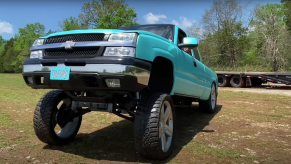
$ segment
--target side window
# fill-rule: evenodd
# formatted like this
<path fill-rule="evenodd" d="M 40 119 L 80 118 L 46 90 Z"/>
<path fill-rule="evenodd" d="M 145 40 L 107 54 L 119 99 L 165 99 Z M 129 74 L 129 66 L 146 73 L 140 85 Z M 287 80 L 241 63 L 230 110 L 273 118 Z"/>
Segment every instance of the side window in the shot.
<path fill-rule="evenodd" d="M 183 30 L 179 29 L 178 30 L 178 44 L 181 43 L 183 43 L 183 38 L 188 36 L 186 34 Z M 183 51 L 187 54 L 191 56 L 192 56 L 192 54 L 191 49 L 190 49 L 185 48 L 181 50 Z"/>
<path fill-rule="evenodd" d="M 186 34 L 183 30 L 179 29 L 178 30 L 178 44 L 183 42 L 183 38 L 188 36 Z"/>
<path fill-rule="evenodd" d="M 195 48 L 193 48 L 195 58 L 197 59 L 195 60 L 201 61 L 200 58 L 199 52 L 197 47 Z"/>

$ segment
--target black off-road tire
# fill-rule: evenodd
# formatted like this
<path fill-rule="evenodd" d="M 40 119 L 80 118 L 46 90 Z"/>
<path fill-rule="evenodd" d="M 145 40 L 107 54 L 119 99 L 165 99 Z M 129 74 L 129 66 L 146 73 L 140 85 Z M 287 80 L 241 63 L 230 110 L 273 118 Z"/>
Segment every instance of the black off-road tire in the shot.
<path fill-rule="evenodd" d="M 176 122 L 175 110 L 174 105 L 170 96 L 164 93 L 154 93 L 150 94 L 149 91 L 147 94 L 143 94 L 135 116 L 134 127 L 135 142 L 136 148 L 139 154 L 143 157 L 148 159 L 157 160 L 161 160 L 166 158 L 170 156 L 173 151 L 173 148 L 176 135 L 176 130 L 175 126 Z M 161 147 L 162 144 L 159 135 L 160 119 L 161 121 L 160 115 L 162 104 L 165 102 L 169 102 L 172 110 L 173 132 L 171 144 L 168 151 L 164 152 Z"/>
<path fill-rule="evenodd" d="M 211 91 L 209 96 L 208 100 L 205 101 L 201 100 L 199 102 L 199 106 L 200 110 L 201 110 L 206 113 L 212 114 L 216 112 L 217 100 L 217 92 L 215 83 L 212 83 Z M 213 106 L 212 104 L 212 98 L 216 99 L 215 100 L 215 102 Z M 212 96 L 212 92 L 213 90 L 215 94 L 213 95 Z"/>
<path fill-rule="evenodd" d="M 246 78 L 241 78 L 240 76 L 234 75 L 236 76 L 232 76 L 230 80 L 230 83 L 232 87 L 238 88 L 242 88 L 246 87 Z"/>
<path fill-rule="evenodd" d="M 218 86 L 221 87 L 226 87 L 230 86 L 230 78 L 228 77 L 226 77 L 222 75 L 218 75 L 218 83 L 219 81 Z"/>
<path fill-rule="evenodd" d="M 66 144 L 70 142 L 74 139 L 78 132 L 82 121 L 82 116 L 79 116 L 79 117 L 76 128 L 74 129 L 72 134 L 69 137 L 65 138 L 60 138 L 56 133 L 54 130 L 56 122 L 55 123 L 55 118 L 57 110 L 57 106 L 63 99 L 67 98 L 66 94 L 61 90 L 54 90 L 47 93 L 41 98 L 36 107 L 34 114 L 33 122 L 34 128 L 35 133 L 39 140 L 50 145 L 61 145 Z M 59 108 L 66 108 L 66 104 L 61 104 L 63 105 Z"/>

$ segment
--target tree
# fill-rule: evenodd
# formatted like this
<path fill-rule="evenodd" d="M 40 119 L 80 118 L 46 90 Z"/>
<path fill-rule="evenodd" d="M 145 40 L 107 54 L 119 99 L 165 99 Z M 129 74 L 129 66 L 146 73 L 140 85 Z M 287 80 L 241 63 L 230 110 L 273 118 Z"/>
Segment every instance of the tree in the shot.
<path fill-rule="evenodd" d="M 11 73 L 15 72 L 15 70 L 13 66 L 10 64 L 16 59 L 17 55 L 17 51 L 15 51 L 14 44 L 15 39 L 14 38 L 10 38 L 12 39 L 8 40 L 4 47 L 4 51 L 2 56 L 0 57 L 2 57 L 0 64 L 0 71 L 6 73 Z"/>
<path fill-rule="evenodd" d="M 123 5 L 117 10 L 115 15 L 106 14 L 101 20 L 97 27 L 99 29 L 114 29 L 122 27 L 138 25 L 138 24 L 136 21 L 137 14 L 136 13 L 133 9 L 134 8 L 128 8 L 124 5 Z"/>
<path fill-rule="evenodd" d="M 291 0 L 282 0 L 280 1 L 284 4 L 284 8 L 285 20 L 288 30 L 291 31 Z"/>
<path fill-rule="evenodd" d="M 17 57 L 11 63 L 17 73 L 18 72 L 22 69 L 22 64 L 24 60 L 24 59 L 29 58 L 30 54 L 29 48 L 30 48 L 35 40 L 40 37 L 45 35 L 45 29 L 44 25 L 43 25 L 38 22 L 33 24 L 28 24 L 23 28 L 19 28 L 19 30 L 18 34 L 15 35 L 15 40 L 14 47 L 16 51 L 16 52 L 13 53 L 17 53 Z"/>
<path fill-rule="evenodd" d="M 59 22 L 59 26 L 61 27 L 63 31 L 75 30 L 84 28 L 81 24 L 78 18 L 74 17 L 70 17 L 66 19 L 61 22 Z"/>
<path fill-rule="evenodd" d="M 103 17 L 107 15 L 114 17 L 120 7 L 125 6 L 127 9 L 128 5 L 129 4 L 125 4 L 124 0 L 100 0 L 98 1 L 94 0 L 90 3 L 91 2 L 88 2 L 83 5 L 81 10 L 82 12 L 79 16 L 80 24 L 89 28 L 97 28 Z M 112 22 L 110 22 L 114 20 L 112 19 L 108 19 L 109 22 L 106 22 L 110 25 L 111 24 L 115 24 Z M 131 8 L 132 10 L 134 9 L 132 8 Z"/>
<path fill-rule="evenodd" d="M 58 31 L 52 31 L 51 29 L 44 35 L 49 35 L 53 33 L 56 33 Z"/>
<path fill-rule="evenodd" d="M 0 63 L 0 72 L 3 72 L 3 57 L 4 59 L 3 55 L 4 57 L 4 52 L 5 48 L 4 47 L 6 42 L 2 37 L 1 35 L 0 37 L 0 60 L 1 58 Z"/>
<path fill-rule="evenodd" d="M 30 47 L 36 39 L 40 37 L 45 35 L 45 29 L 44 25 L 43 25 L 38 22 L 33 24 L 28 24 L 23 28 L 19 28 L 19 30 L 18 34 L 15 35 L 15 41 L 16 39 L 15 46 L 16 50 L 20 51 L 24 49 L 26 47 Z"/>
<path fill-rule="evenodd" d="M 242 16 L 242 6 L 240 6 L 237 0 L 223 0 L 225 1 L 219 0 L 214 0 L 212 5 L 211 8 L 206 10 L 204 15 L 203 16 L 203 20 L 204 28 L 207 33 L 214 33 L 220 30 L 224 24 L 223 23 L 232 21 L 233 20 L 240 20 L 240 19 Z"/>
<path fill-rule="evenodd" d="M 2 56 L 4 50 L 4 46 L 6 42 L 6 40 L 1 37 L 3 36 L 0 36 L 0 57 L 1 59 L 1 54 Z"/>
<path fill-rule="evenodd" d="M 284 47 L 288 47 L 285 36 L 286 36 L 286 25 L 284 21 L 284 12 L 283 5 L 279 4 L 269 4 L 265 5 L 258 6 L 255 10 L 255 17 L 253 21 L 252 20 L 252 24 L 255 28 L 256 33 L 257 31 L 259 37 L 263 40 L 263 44 L 259 47 L 260 51 L 260 55 L 262 59 L 262 63 L 271 67 L 271 71 L 279 71 L 279 69 L 283 69 L 287 68 L 288 63 L 286 59 L 288 58 L 286 52 L 284 52 Z"/>
<path fill-rule="evenodd" d="M 193 23 L 191 27 L 187 30 L 189 35 L 198 39 L 198 40 L 202 40 L 206 39 L 206 36 L 207 38 L 205 31 L 204 33 L 203 27 L 200 26 L 199 23 Z"/>
<path fill-rule="evenodd" d="M 6 40 L 1 36 L 0 37 L 0 46 L 5 44 Z"/>
<path fill-rule="evenodd" d="M 246 38 L 248 29 L 245 27 L 243 25 L 241 17 L 242 17 L 242 8 L 236 0 L 224 0 L 226 1 L 218 0 L 214 0 L 213 4 L 210 9 L 206 10 L 205 14 L 203 16 L 203 26 L 204 32 L 203 36 L 208 36 L 208 38 L 202 43 L 212 45 L 213 48 L 217 49 L 213 51 L 216 54 L 210 54 L 202 51 L 202 53 L 206 53 L 209 55 L 208 60 L 210 59 L 216 61 L 215 63 L 221 67 L 229 67 L 229 66 L 234 68 L 238 66 L 240 60 L 245 54 L 248 46 L 247 37 Z M 207 51 L 207 49 L 204 50 Z"/>

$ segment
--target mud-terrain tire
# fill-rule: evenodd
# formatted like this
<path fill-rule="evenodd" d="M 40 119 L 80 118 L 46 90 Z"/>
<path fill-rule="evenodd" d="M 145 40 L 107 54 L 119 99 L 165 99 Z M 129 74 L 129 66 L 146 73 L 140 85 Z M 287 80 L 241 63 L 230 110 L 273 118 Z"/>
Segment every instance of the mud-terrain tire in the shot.
<path fill-rule="evenodd" d="M 135 116 L 134 127 L 135 142 L 136 148 L 139 154 L 143 157 L 148 159 L 157 160 L 161 160 L 166 158 L 170 156 L 173 151 L 174 144 L 176 132 L 175 126 L 176 122 L 175 110 L 173 102 L 170 96 L 164 93 L 151 93 L 153 94 L 148 93 L 148 95 L 143 94 Z M 167 114 L 163 112 L 163 108 L 167 113 L 167 110 L 172 113 L 169 113 L 169 117 L 165 119 L 162 114 Z M 163 139 L 167 139 L 168 144 L 162 144 L 166 142 L 162 142 Z M 164 149 L 162 149 L 162 145 L 166 145 Z M 166 126 L 164 126 L 166 122 Z"/>
<path fill-rule="evenodd" d="M 226 87 L 230 86 L 230 78 L 228 77 L 226 77 L 222 75 L 218 75 L 218 83 L 219 81 L 218 86 L 221 87 Z"/>
<path fill-rule="evenodd" d="M 203 112 L 207 113 L 212 114 L 216 112 L 217 100 L 217 92 L 215 83 L 212 83 L 211 91 L 209 96 L 208 100 L 205 101 L 201 100 L 199 102 L 199 107 Z"/>
<path fill-rule="evenodd" d="M 230 84 L 232 87 L 239 88 L 244 88 L 246 85 L 246 79 L 244 78 L 239 77 L 241 76 L 234 75 L 236 76 L 232 76 L 230 80 Z"/>
<path fill-rule="evenodd" d="M 70 122 L 58 133 L 55 132 L 56 120 L 56 116 L 58 109 L 57 107 L 60 102 L 66 98 L 67 98 L 66 94 L 61 90 L 54 90 L 47 93 L 41 98 L 36 107 L 34 114 L 33 122 L 34 128 L 35 133 L 39 140 L 50 145 L 61 145 L 66 144 L 70 142 L 74 139 L 78 132 L 82 121 L 82 116 L 76 117 L 74 118 L 73 122 Z M 62 109 L 66 108 L 66 106 L 64 102 L 60 107 L 59 109 L 64 108 Z"/>

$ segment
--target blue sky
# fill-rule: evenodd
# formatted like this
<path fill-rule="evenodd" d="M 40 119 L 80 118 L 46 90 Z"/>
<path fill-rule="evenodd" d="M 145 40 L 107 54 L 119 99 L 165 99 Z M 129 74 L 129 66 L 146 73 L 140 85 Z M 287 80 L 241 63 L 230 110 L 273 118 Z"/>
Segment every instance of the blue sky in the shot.
<path fill-rule="evenodd" d="M 0 2 L 0 34 L 4 39 L 8 39 L 12 37 L 17 33 L 19 28 L 23 28 L 26 24 L 31 23 L 39 22 L 45 26 L 47 32 L 49 29 L 56 30 L 61 30 L 57 23 L 60 21 L 71 16 L 75 16 L 77 17 L 81 10 L 82 5 L 86 2 L 91 2 L 91 0 L 45 0 L 41 1 L 31 0 L 5 0 Z M 213 0 L 124 0 L 132 7 L 134 7 L 137 14 L 138 23 L 142 24 L 151 23 L 174 23 L 185 29 L 190 26 L 194 22 L 200 22 L 206 9 L 211 7 Z M 280 3 L 280 0 L 253 0 L 251 4 L 260 3 L 264 4 L 269 3 Z M 247 2 L 247 0 L 241 0 L 242 3 Z M 250 12 L 246 11 L 246 15 Z"/>

